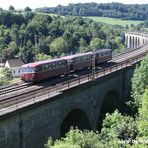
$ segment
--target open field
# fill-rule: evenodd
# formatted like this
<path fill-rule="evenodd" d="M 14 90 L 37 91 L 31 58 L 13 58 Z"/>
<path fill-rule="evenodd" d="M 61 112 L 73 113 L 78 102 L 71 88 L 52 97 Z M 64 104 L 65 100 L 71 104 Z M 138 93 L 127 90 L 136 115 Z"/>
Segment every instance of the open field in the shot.
<path fill-rule="evenodd" d="M 121 26 L 129 25 L 130 27 L 131 24 L 135 25 L 139 25 L 137 24 L 141 23 L 145 21 L 130 20 L 123 20 L 115 18 L 103 17 L 99 17 L 87 16 L 83 18 L 89 18 L 97 22 L 102 22 L 107 24 L 118 25 L 123 25 Z M 50 15 L 52 17 L 53 16 L 57 16 L 57 14 L 53 14 L 49 13 L 51 14 L 47 13 L 39 13 L 37 14 Z M 65 17 L 63 16 L 59 15 L 62 17 Z"/>
<path fill-rule="evenodd" d="M 128 25 L 132 25 L 130 24 L 136 25 L 144 21 L 129 20 L 123 20 L 114 18 L 102 17 L 87 17 L 85 18 L 89 18 L 95 21 L 100 22 L 101 22 L 114 25 L 120 25 L 125 26 L 127 24 Z"/>

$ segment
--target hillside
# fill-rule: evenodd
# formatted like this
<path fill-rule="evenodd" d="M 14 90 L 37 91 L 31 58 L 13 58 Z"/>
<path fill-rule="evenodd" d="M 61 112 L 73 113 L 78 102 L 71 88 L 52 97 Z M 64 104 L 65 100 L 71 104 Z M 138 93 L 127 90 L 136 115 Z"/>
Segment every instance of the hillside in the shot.
<path fill-rule="evenodd" d="M 51 7 L 37 8 L 36 10 L 37 12 L 50 13 L 58 14 L 63 15 L 83 16 L 99 16 L 115 18 L 119 18 L 125 20 L 148 20 L 148 4 L 141 4 L 143 5 L 135 4 L 131 4 L 113 3 L 106 3 L 102 4 L 92 3 L 87 3 L 81 4 L 83 3 L 80 3 L 76 4 L 70 4 L 67 6 L 58 5 L 57 7 Z"/>

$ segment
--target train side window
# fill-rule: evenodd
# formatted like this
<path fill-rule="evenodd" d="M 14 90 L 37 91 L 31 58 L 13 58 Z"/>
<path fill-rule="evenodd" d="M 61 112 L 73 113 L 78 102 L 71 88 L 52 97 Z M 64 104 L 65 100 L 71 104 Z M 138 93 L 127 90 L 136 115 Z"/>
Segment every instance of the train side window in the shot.
<path fill-rule="evenodd" d="M 51 65 L 53 71 L 54 67 L 53 62 Z"/>
<path fill-rule="evenodd" d="M 46 69 L 45 65 L 42 66 L 43 71 L 47 70 Z"/>
<path fill-rule="evenodd" d="M 38 72 L 38 67 L 36 67 L 35 70 L 35 72 Z"/>
<path fill-rule="evenodd" d="M 48 64 L 45 65 L 46 69 L 47 71 L 48 69 Z"/>
<path fill-rule="evenodd" d="M 66 61 L 62 61 L 62 66 L 63 68 L 66 64 Z"/>
<path fill-rule="evenodd" d="M 57 61 L 56 63 L 56 67 L 55 65 L 56 69 L 60 67 L 59 63 Z"/>
<path fill-rule="evenodd" d="M 49 70 L 52 70 L 52 64 L 49 64 Z"/>
<path fill-rule="evenodd" d="M 58 68 L 57 67 L 57 63 L 54 63 L 54 69 Z"/>
<path fill-rule="evenodd" d="M 50 64 L 47 64 L 47 70 L 50 70 Z"/>
<path fill-rule="evenodd" d="M 60 63 L 60 68 L 62 68 L 64 64 L 62 60 Z"/>
<path fill-rule="evenodd" d="M 54 63 L 54 69 L 56 69 L 56 65 L 58 64 Z"/>
<path fill-rule="evenodd" d="M 61 68 L 61 62 L 57 62 L 58 69 L 59 68 Z"/>
<path fill-rule="evenodd" d="M 66 64 L 66 61 L 62 61 L 62 64 L 61 64 L 63 68 Z"/>
<path fill-rule="evenodd" d="M 37 72 L 37 68 L 35 66 L 34 71 L 35 72 Z"/>
<path fill-rule="evenodd" d="M 52 71 L 52 67 L 51 64 L 48 65 L 50 71 L 51 69 Z"/>
<path fill-rule="evenodd" d="M 53 71 L 53 63 L 51 63 L 51 68 Z"/>
<path fill-rule="evenodd" d="M 52 63 L 52 69 L 55 69 L 55 63 Z"/>
<path fill-rule="evenodd" d="M 38 72 L 41 72 L 42 71 L 42 67 L 38 67 Z"/>
<path fill-rule="evenodd" d="M 39 72 L 39 67 L 37 67 L 36 70 L 36 72 Z"/>
<path fill-rule="evenodd" d="M 60 65 L 60 68 L 64 67 L 64 61 L 62 61 L 58 63 L 60 63 L 59 67 Z"/>

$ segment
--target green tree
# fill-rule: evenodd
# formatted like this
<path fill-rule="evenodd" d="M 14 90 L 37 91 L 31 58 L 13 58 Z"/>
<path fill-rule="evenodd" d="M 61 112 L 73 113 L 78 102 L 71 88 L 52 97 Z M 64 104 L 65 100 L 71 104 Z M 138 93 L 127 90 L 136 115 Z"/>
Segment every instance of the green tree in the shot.
<path fill-rule="evenodd" d="M 11 43 L 10 42 L 10 47 L 5 48 L 2 52 L 2 56 L 6 58 L 4 59 L 13 59 L 15 55 L 15 49 L 12 45 L 11 47 Z M 12 42 L 12 44 L 13 44 L 13 43 Z"/>
<path fill-rule="evenodd" d="M 78 129 L 75 129 L 71 128 L 69 132 L 66 135 L 66 137 L 62 138 L 59 140 L 53 141 L 50 137 L 45 147 L 48 148 L 93 148 L 103 148 L 110 147 L 114 148 L 123 147 L 129 147 L 130 145 L 129 143 L 125 143 L 125 144 L 120 143 L 121 140 L 129 140 L 131 143 L 133 139 L 134 140 L 137 134 L 137 129 L 136 124 L 133 118 L 129 116 L 125 116 L 121 115 L 122 114 L 117 111 L 115 111 L 115 112 L 111 114 L 107 114 L 106 117 L 103 122 L 103 127 L 100 134 L 97 130 L 96 132 L 92 131 L 85 131 L 87 130 L 82 131 Z"/>
<path fill-rule="evenodd" d="M 9 8 L 10 11 L 14 11 L 15 10 L 14 6 L 10 5 Z"/>
<path fill-rule="evenodd" d="M 92 50 L 100 49 L 102 47 L 101 43 L 101 39 L 99 38 L 93 38 L 90 43 L 90 46 Z"/>
<path fill-rule="evenodd" d="M 9 80 L 13 79 L 12 78 L 12 73 L 10 69 L 8 68 L 3 68 L 1 73 L 3 74 L 1 75 L 5 76 L 3 77 Z"/>
<path fill-rule="evenodd" d="M 16 27 L 12 29 L 11 30 L 10 34 L 12 41 L 15 41 L 17 45 L 18 43 L 19 45 L 19 35 L 18 28 Z"/>
<path fill-rule="evenodd" d="M 50 50 L 53 54 L 60 55 L 63 53 L 67 53 L 69 48 L 68 44 L 64 39 L 63 37 L 59 37 L 61 38 L 56 38 L 50 45 Z"/>
<path fill-rule="evenodd" d="M 134 74 L 132 80 L 132 94 L 131 92 L 132 100 L 130 101 L 131 107 L 132 107 L 134 112 L 137 112 L 139 107 L 141 106 L 141 104 L 142 100 L 141 102 L 142 95 L 143 95 L 146 88 L 148 88 L 148 56 L 146 56 L 142 62 L 141 61 L 139 68 L 138 66 L 134 72 Z"/>
<path fill-rule="evenodd" d="M 84 39 L 85 38 L 81 38 L 79 42 L 80 45 L 79 50 L 80 48 L 80 52 L 85 52 L 89 50 L 90 50 L 90 48 Z"/>
<path fill-rule="evenodd" d="M 131 141 L 135 139 L 138 133 L 137 126 L 135 121 L 134 118 L 133 118 L 129 116 L 124 116 L 116 110 L 114 113 L 110 114 L 107 113 L 105 119 L 104 118 L 102 126 L 103 128 L 101 130 L 101 138 L 105 140 L 110 139 L 111 142 L 113 138 L 117 138 L 118 141 L 123 140 L 131 140 Z"/>
<path fill-rule="evenodd" d="M 25 7 L 24 11 L 31 11 L 33 10 L 29 7 Z"/>
<path fill-rule="evenodd" d="M 142 138 L 148 139 L 148 114 L 147 116 L 148 110 L 148 89 L 146 89 L 144 94 L 141 100 L 141 107 L 139 109 L 139 116 L 137 122 L 138 127 L 139 131 L 139 137 L 144 137 Z"/>
<path fill-rule="evenodd" d="M 42 53 L 40 54 L 35 55 L 36 61 L 40 61 L 47 60 L 51 59 L 51 57 L 52 56 L 48 55 Z"/>
<path fill-rule="evenodd" d="M 48 148 L 96 148 L 111 147 L 118 148 L 119 145 L 117 141 L 112 142 L 108 141 L 104 141 L 103 138 L 102 140 L 98 132 L 88 131 L 82 131 L 78 129 L 72 129 L 67 133 L 65 138 L 61 138 L 60 140 L 56 140 L 54 143 L 53 140 L 50 138 L 49 137 L 47 144 L 45 144 L 45 147 Z"/>

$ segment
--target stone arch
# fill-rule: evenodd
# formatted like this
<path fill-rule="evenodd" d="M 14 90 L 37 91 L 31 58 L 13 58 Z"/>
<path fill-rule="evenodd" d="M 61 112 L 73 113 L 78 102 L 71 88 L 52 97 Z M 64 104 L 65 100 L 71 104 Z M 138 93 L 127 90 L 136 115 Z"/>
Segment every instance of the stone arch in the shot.
<path fill-rule="evenodd" d="M 114 90 L 110 90 L 112 91 L 109 91 L 106 95 L 103 100 L 102 106 L 100 112 L 98 123 L 98 129 L 100 130 L 102 126 L 102 120 L 105 118 L 105 114 L 108 113 L 113 113 L 115 109 L 121 110 L 120 100 L 118 95 L 116 91 Z"/>
<path fill-rule="evenodd" d="M 83 111 L 80 109 L 75 109 L 71 111 L 65 118 L 61 125 L 60 131 L 61 137 L 65 136 L 65 132 L 66 133 L 68 132 L 70 127 L 72 126 L 77 127 L 82 130 L 86 129 L 90 130 L 90 124 L 87 116 L 84 111 Z"/>

